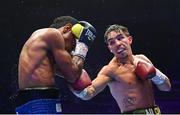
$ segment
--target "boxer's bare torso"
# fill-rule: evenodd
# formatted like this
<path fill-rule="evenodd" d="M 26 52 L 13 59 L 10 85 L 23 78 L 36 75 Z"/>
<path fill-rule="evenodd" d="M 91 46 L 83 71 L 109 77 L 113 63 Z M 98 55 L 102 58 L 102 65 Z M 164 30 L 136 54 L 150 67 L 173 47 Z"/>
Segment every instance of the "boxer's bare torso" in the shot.
<path fill-rule="evenodd" d="M 92 81 L 92 85 L 87 88 L 89 96 L 92 97 L 99 93 L 99 92 L 105 88 L 106 84 L 108 84 L 110 91 L 112 95 L 115 99 L 118 105 L 121 110 L 121 112 L 125 112 L 133 110 L 140 108 L 153 107 L 154 105 L 154 98 L 153 93 L 152 84 L 149 80 L 145 81 L 140 80 L 139 77 L 136 76 L 135 71 L 135 65 L 132 63 L 128 63 L 122 64 L 117 62 L 116 58 L 113 58 L 110 63 L 102 68 L 97 77 L 97 78 Z M 134 56 L 134 60 L 135 59 L 138 57 Z"/>
<path fill-rule="evenodd" d="M 145 81 L 140 80 L 139 77 L 136 76 L 135 71 L 135 66 L 132 64 L 126 64 L 122 65 L 122 64 L 119 65 L 116 60 L 112 60 L 112 62 L 106 67 L 110 69 L 111 73 L 111 78 L 113 78 L 113 80 L 108 84 L 110 88 L 110 91 L 112 95 L 115 99 L 121 109 L 122 112 L 130 111 L 135 109 L 140 108 L 153 107 L 154 105 L 154 99 L 152 85 L 150 81 L 149 80 Z"/>
<path fill-rule="evenodd" d="M 19 88 L 22 89 L 32 87 L 38 87 L 49 86 L 53 86 L 55 81 L 54 80 L 53 75 L 54 77 L 54 63 L 51 52 L 48 52 L 48 47 L 49 47 L 46 41 L 45 42 L 45 37 L 51 32 L 47 29 L 41 29 L 43 30 L 39 30 L 33 33 L 29 39 L 25 44 L 22 49 L 19 60 Z"/>
<path fill-rule="evenodd" d="M 56 66 L 56 70 L 64 75 L 65 79 L 66 79 L 71 82 L 75 81 L 79 75 L 81 71 L 79 68 L 78 64 L 83 66 L 82 59 L 77 57 L 72 58 L 70 54 L 70 53 L 74 48 L 76 43 L 75 39 L 70 30 L 66 33 L 66 36 L 62 34 L 63 28 L 58 29 L 50 28 L 44 28 L 46 29 L 41 29 L 34 32 L 24 45 L 21 52 L 19 59 L 18 75 L 19 89 L 31 88 L 36 87 L 50 87 L 55 85 L 54 74 L 55 76 L 55 64 Z M 73 63 L 76 62 L 78 63 Z"/>

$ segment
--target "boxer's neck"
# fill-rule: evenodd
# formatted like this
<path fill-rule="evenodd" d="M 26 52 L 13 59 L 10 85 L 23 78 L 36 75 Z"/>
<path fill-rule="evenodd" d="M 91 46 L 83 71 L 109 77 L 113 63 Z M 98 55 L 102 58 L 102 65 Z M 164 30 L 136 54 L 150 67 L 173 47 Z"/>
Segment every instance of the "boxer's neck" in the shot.
<path fill-rule="evenodd" d="M 121 58 L 116 58 L 118 66 L 119 65 L 132 64 L 133 64 L 134 58 L 133 60 L 133 55 L 130 56 L 126 57 L 128 58 L 123 58 L 119 59 Z"/>

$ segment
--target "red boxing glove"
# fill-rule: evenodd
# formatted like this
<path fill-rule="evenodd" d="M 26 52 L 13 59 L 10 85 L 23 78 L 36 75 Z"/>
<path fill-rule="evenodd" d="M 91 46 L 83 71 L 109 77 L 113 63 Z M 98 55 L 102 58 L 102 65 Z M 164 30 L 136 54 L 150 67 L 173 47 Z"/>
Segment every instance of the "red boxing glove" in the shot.
<path fill-rule="evenodd" d="M 135 71 L 136 75 L 138 76 L 143 80 L 149 79 L 155 76 L 156 74 L 156 70 L 154 66 L 152 64 L 143 62 L 141 61 L 140 60 L 137 64 Z"/>
<path fill-rule="evenodd" d="M 74 83 L 70 85 L 72 86 L 74 90 L 79 91 L 80 91 L 92 84 L 91 80 L 87 72 L 83 69 L 80 77 L 75 83 Z"/>

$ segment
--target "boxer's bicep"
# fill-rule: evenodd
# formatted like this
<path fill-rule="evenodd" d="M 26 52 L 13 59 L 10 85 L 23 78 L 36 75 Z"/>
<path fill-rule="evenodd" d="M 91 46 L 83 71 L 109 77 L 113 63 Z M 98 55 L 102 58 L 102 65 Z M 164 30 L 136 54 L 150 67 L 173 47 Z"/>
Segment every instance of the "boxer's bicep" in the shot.
<path fill-rule="evenodd" d="M 110 80 L 108 77 L 102 75 L 101 77 L 101 75 L 99 76 L 93 80 L 91 85 L 87 87 L 82 91 L 78 94 L 78 97 L 84 100 L 88 100 L 92 98 L 101 92 L 107 85 Z"/>
<path fill-rule="evenodd" d="M 98 75 L 92 82 L 91 88 L 90 86 L 89 88 L 89 92 L 93 93 L 93 96 L 97 95 L 99 93 L 105 89 L 105 88 L 111 80 L 111 78 L 107 76 L 102 74 L 98 74 Z"/>
<path fill-rule="evenodd" d="M 108 66 L 104 66 L 100 71 L 97 76 L 92 82 L 92 84 L 98 94 L 100 92 L 108 85 L 108 83 L 113 79 L 109 76 L 110 70 Z"/>

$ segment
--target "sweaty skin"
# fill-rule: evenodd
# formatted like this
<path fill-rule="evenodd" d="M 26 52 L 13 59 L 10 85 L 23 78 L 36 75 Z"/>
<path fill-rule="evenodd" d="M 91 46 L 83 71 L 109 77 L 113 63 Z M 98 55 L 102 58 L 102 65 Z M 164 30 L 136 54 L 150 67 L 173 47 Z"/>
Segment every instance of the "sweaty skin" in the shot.
<path fill-rule="evenodd" d="M 132 110 L 137 108 L 141 108 L 152 107 L 154 104 L 154 98 L 153 94 L 152 85 L 150 81 L 149 80 L 145 81 L 140 80 L 135 74 L 134 69 L 135 71 L 135 66 L 132 64 L 118 65 L 114 63 L 116 63 L 116 60 L 111 60 L 113 61 L 111 62 L 115 64 L 109 64 L 108 66 L 115 66 L 110 68 L 114 68 L 109 70 L 113 74 L 111 75 L 114 80 L 108 84 L 112 95 L 115 99 L 123 112 Z M 111 67 L 106 67 L 109 68 Z"/>
<path fill-rule="evenodd" d="M 115 99 L 118 105 L 121 110 L 121 112 L 124 112 L 136 109 L 136 108 L 140 108 L 151 107 L 154 105 L 154 98 L 153 94 L 152 85 L 150 81 L 148 80 L 144 82 L 137 77 L 134 71 L 135 70 L 135 66 L 132 64 L 118 64 L 116 58 L 113 58 L 109 64 L 103 67 L 98 76 L 95 80 L 92 81 L 92 85 L 86 88 L 88 92 L 88 98 L 92 98 L 105 88 L 106 84 L 108 84 L 110 91 L 112 95 Z M 133 57 L 136 58 L 136 56 Z M 104 85 L 104 86 L 102 85 L 103 83 Z"/>
<path fill-rule="evenodd" d="M 54 75 L 55 73 L 55 65 L 61 73 L 66 77 L 64 78 L 70 81 L 70 82 L 74 82 L 77 79 L 81 72 L 79 65 L 82 65 L 82 60 L 76 58 L 74 59 L 73 60 L 79 60 L 75 63 L 73 62 L 71 56 L 69 53 L 74 49 L 76 43 L 74 37 L 70 31 L 65 34 L 62 34 L 63 28 L 60 28 L 59 30 L 51 28 L 44 28 L 46 29 L 41 29 L 34 32 L 27 41 L 24 45 L 20 54 L 19 60 L 18 71 L 18 75 L 19 89 L 22 89 L 36 87 L 50 87 L 55 85 Z M 67 38 L 69 39 L 64 39 Z"/>

